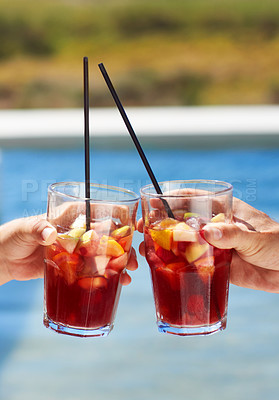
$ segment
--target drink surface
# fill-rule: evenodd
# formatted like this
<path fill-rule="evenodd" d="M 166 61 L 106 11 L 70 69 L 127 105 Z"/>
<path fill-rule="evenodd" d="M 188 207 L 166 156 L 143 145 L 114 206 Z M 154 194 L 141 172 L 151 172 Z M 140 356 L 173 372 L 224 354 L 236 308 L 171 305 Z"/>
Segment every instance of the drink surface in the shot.
<path fill-rule="evenodd" d="M 146 256 L 151 271 L 157 319 L 172 326 L 184 327 L 214 325 L 221 320 L 226 321 L 229 274 L 229 270 L 231 258 L 231 251 L 217 249 L 207 243 L 202 237 L 201 228 L 207 222 L 196 216 L 186 212 L 184 217 L 181 221 L 168 218 L 145 227 L 145 238 Z M 220 214 L 212 219 L 212 222 L 220 220 L 224 217 Z"/>
<path fill-rule="evenodd" d="M 96 329 L 113 323 L 121 289 L 119 281 L 127 263 L 132 242 L 132 230 L 130 226 L 116 224 L 111 220 L 107 220 L 93 224 L 93 228 L 85 233 L 85 228 L 75 227 L 66 232 L 59 232 L 56 242 L 45 249 L 45 307 L 48 318 L 55 323 L 77 328 L 90 329 Z"/>

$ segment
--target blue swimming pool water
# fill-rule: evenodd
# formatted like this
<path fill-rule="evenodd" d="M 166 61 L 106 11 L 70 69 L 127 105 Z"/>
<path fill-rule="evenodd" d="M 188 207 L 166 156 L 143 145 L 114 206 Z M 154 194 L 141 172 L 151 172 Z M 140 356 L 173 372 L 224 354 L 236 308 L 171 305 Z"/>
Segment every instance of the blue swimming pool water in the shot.
<path fill-rule="evenodd" d="M 158 180 L 203 178 L 224 180 L 233 184 L 235 195 L 254 206 L 262 209 L 276 217 L 279 213 L 278 209 L 279 187 L 279 150 L 232 151 L 228 150 L 216 151 L 181 151 L 173 150 L 146 151 L 150 163 Z M 47 193 L 47 186 L 52 182 L 84 179 L 84 162 L 82 149 L 65 151 L 45 150 L 11 150 L 3 151 L 2 160 L 2 191 L 5 195 L 2 199 L 1 216 L 3 221 L 40 211 L 45 212 Z M 91 178 L 93 182 L 113 184 L 128 188 L 138 192 L 141 186 L 150 182 L 146 172 L 135 150 L 119 151 L 97 151 L 91 151 Z"/>
<path fill-rule="evenodd" d="M 12 282 L 0 288 L 0 399 L 11 400 L 96 399 L 131 400 L 153 399 L 157 400 L 182 399 L 208 400 L 222 398 L 229 400 L 277 400 L 279 391 L 279 351 L 278 342 L 279 320 L 279 295 L 253 291 L 231 286 L 229 304 L 229 323 L 226 331 L 206 338 L 180 338 L 157 333 L 149 274 L 145 260 L 139 255 L 140 269 L 133 273 L 133 283 L 122 291 L 115 328 L 109 337 L 101 339 L 79 339 L 60 336 L 48 331 L 42 324 L 42 305 L 43 289 L 41 281 L 21 283 Z M 189 151 L 172 149 L 168 151 L 145 150 L 158 180 L 204 178 L 225 180 L 233 184 L 237 196 L 279 220 L 279 150 L 247 150 Z M 69 180 L 84 180 L 82 149 L 62 151 L 36 149 L 18 150 L 3 150 L 1 168 L 1 222 L 46 211 L 46 188 L 51 182 Z M 91 171 L 92 181 L 123 186 L 136 191 L 149 180 L 135 150 L 119 151 L 109 151 L 91 150 Z M 138 247 L 142 237 L 136 233 L 134 246 Z"/>

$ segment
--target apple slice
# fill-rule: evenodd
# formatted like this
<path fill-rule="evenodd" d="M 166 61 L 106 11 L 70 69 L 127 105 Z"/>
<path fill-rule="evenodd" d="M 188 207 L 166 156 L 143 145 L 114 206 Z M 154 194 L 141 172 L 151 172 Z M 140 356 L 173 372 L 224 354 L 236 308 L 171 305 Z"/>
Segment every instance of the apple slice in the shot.
<path fill-rule="evenodd" d="M 77 247 L 77 252 L 83 256 L 92 256 L 96 255 L 97 250 L 99 243 L 99 237 L 97 233 L 93 230 L 87 230 L 80 238 L 79 243 Z"/>
<path fill-rule="evenodd" d="M 210 222 L 225 222 L 225 217 L 224 213 L 220 213 L 211 218 Z"/>
<path fill-rule="evenodd" d="M 197 236 L 196 231 L 195 231 L 188 225 L 184 222 L 179 222 L 173 229 L 173 240 L 174 242 L 185 241 L 190 242 L 194 242 L 197 240 Z"/>
<path fill-rule="evenodd" d="M 71 225 L 70 228 L 84 228 L 85 231 L 86 228 L 86 218 L 84 214 L 80 214 Z"/>
<path fill-rule="evenodd" d="M 191 218 L 193 217 L 198 218 L 199 216 L 199 214 L 192 212 L 188 212 L 184 213 L 184 217 L 183 215 L 184 220 L 188 220 L 186 219 Z"/>
<path fill-rule="evenodd" d="M 73 253 L 78 243 L 80 237 L 84 231 L 79 231 L 80 228 L 76 228 L 66 233 L 60 234 L 58 234 L 57 239 L 56 238 L 58 244 L 63 247 L 64 250 L 71 254 Z"/>
<path fill-rule="evenodd" d="M 111 258 L 105 255 L 98 255 L 94 257 L 95 263 L 96 268 L 98 276 L 99 275 L 104 275 L 108 264 Z"/>
<path fill-rule="evenodd" d="M 79 238 L 86 232 L 86 228 L 81 227 L 77 227 L 72 229 L 68 232 L 68 235 L 74 238 Z"/>
<path fill-rule="evenodd" d="M 118 241 L 118 239 L 122 238 L 131 234 L 131 230 L 130 226 L 126 225 L 124 226 L 123 226 L 114 230 L 111 235 L 114 239 L 115 237 Z"/>
<path fill-rule="evenodd" d="M 209 248 L 209 244 L 207 243 L 205 243 L 201 244 L 197 242 L 193 242 L 188 245 L 187 246 L 184 254 L 188 262 L 191 263 L 200 258 Z"/>
<path fill-rule="evenodd" d="M 70 254 L 72 254 L 74 251 L 77 245 L 79 240 L 78 238 L 74 238 L 70 236 L 67 234 L 59 234 L 56 239 L 57 241 L 63 248 L 65 250 Z"/>
<path fill-rule="evenodd" d="M 85 229 L 83 228 L 74 228 L 69 231 L 69 232 L 62 234 L 58 234 L 57 238 L 57 242 L 69 253 L 72 254 L 74 251 L 78 243 L 79 239 L 85 231 Z"/>
<path fill-rule="evenodd" d="M 122 247 L 117 241 L 110 237 L 105 235 L 103 235 L 100 240 L 100 242 L 97 249 L 97 254 L 100 255 L 104 255 L 113 257 L 117 257 L 121 256 L 124 252 L 124 251 Z"/>

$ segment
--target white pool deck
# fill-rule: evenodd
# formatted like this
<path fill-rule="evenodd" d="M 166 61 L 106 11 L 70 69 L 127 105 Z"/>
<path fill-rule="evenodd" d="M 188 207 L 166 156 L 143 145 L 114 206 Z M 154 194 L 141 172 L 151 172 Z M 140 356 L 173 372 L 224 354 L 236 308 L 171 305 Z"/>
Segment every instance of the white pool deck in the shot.
<path fill-rule="evenodd" d="M 163 147 L 176 146 L 185 148 L 232 147 L 279 147 L 279 106 L 223 106 L 127 108 L 126 112 L 133 127 L 142 144 L 154 147 Z M 82 109 L 34 109 L 30 110 L 0 110 L 0 147 L 74 147 L 83 143 L 83 133 L 84 115 Z M 91 145 L 105 148 L 128 147 L 133 145 L 120 114 L 116 108 L 98 108 L 90 110 L 90 129 Z"/>

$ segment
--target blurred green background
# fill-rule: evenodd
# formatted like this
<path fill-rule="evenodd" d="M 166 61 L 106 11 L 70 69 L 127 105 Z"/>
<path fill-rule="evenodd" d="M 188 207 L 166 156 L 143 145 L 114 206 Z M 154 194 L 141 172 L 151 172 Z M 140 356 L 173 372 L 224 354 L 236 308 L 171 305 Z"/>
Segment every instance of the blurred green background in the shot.
<path fill-rule="evenodd" d="M 254 104 L 279 104 L 279 0 L 80 0 L 0 0 L 0 108 L 31 108 L 82 107 L 82 56 L 88 56 L 90 62 L 91 106 L 112 106 L 112 101 L 101 77 L 97 65 L 100 61 L 104 63 L 125 105 L 132 106 Z"/>

